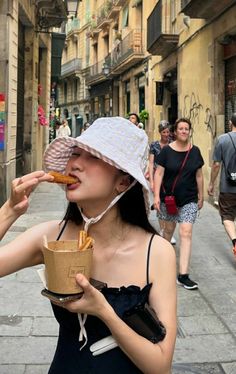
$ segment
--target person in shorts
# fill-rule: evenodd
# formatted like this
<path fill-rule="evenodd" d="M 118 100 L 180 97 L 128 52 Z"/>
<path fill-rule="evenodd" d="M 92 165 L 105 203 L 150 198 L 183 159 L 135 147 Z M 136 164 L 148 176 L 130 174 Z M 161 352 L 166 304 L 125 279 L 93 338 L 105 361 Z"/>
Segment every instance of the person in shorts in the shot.
<path fill-rule="evenodd" d="M 236 231 L 234 222 L 236 217 L 236 186 L 231 185 L 227 180 L 225 169 L 235 152 L 232 142 L 233 141 L 236 147 L 236 111 L 232 116 L 230 122 L 232 129 L 229 133 L 223 134 L 218 137 L 214 150 L 213 155 L 213 162 L 211 170 L 210 182 L 208 188 L 208 193 L 211 197 L 214 193 L 214 187 L 216 179 L 220 170 L 221 170 L 220 179 L 219 192 L 219 211 L 221 218 L 223 224 L 226 232 L 231 240 L 233 245 L 233 253 L 236 258 Z M 231 141 L 230 137 L 231 135 L 232 141 Z"/>
<path fill-rule="evenodd" d="M 193 224 L 196 219 L 198 211 L 203 205 L 203 180 L 202 167 L 204 163 L 201 153 L 198 147 L 191 144 L 190 140 L 191 124 L 190 120 L 185 118 L 180 118 L 175 123 L 174 129 L 176 140 L 163 148 L 158 156 L 157 163 L 158 163 L 154 178 L 154 208 L 157 210 L 158 216 L 164 223 L 164 237 L 170 242 L 177 223 L 179 223 L 180 251 L 179 266 L 179 272 L 177 280 L 178 284 L 189 290 L 193 290 L 198 288 L 198 284 L 189 278 L 189 266 L 191 254 L 192 234 Z M 167 213 L 166 206 L 164 202 L 166 195 L 174 195 L 178 210 L 177 214 L 171 214 Z M 179 174 L 173 193 L 172 192 L 172 186 L 178 174 Z M 186 161 L 180 173 L 179 172 L 186 156 Z"/>
<path fill-rule="evenodd" d="M 150 145 L 149 154 L 149 181 L 152 192 L 154 191 L 154 176 L 158 163 L 157 164 L 158 157 L 163 147 L 167 145 L 172 141 L 170 138 L 169 122 L 165 120 L 161 120 L 158 126 L 158 130 L 160 135 L 160 140 L 153 141 Z M 164 224 L 160 218 L 158 220 L 159 222 L 160 232 L 159 232 L 162 237 L 164 229 Z M 176 244 L 176 240 L 173 235 L 171 239 L 170 243 L 174 245 Z"/>

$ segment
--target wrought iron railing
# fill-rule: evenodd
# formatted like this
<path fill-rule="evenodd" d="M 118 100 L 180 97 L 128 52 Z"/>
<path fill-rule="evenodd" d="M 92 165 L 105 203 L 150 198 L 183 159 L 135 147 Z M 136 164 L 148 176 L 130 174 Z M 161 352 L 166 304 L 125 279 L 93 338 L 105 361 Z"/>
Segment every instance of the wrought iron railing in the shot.
<path fill-rule="evenodd" d="M 63 76 L 75 73 L 77 71 L 82 69 L 82 59 L 80 58 L 75 58 L 63 64 L 61 68 L 61 75 L 63 78 Z"/>
<path fill-rule="evenodd" d="M 112 50 L 111 55 L 111 63 L 112 67 L 116 66 L 117 65 L 130 56 L 134 54 L 142 54 L 143 52 L 142 37 L 142 31 L 140 30 L 132 30 L 127 36 L 118 43 L 116 47 Z"/>

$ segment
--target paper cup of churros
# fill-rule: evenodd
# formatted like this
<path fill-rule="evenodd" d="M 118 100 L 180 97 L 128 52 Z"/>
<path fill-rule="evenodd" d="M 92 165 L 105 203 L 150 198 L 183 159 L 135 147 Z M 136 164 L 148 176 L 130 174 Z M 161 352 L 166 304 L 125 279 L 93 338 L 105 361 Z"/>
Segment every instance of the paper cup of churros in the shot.
<path fill-rule="evenodd" d="M 52 292 L 60 294 L 74 294 L 82 292 L 82 290 L 78 285 L 75 279 L 76 273 L 81 273 L 85 275 L 87 279 L 90 279 L 92 266 L 93 244 L 94 242 L 92 238 L 88 236 L 85 231 L 81 230 L 79 233 L 78 241 L 74 240 L 62 241 L 55 241 L 47 242 L 45 237 L 44 242 L 43 251 L 45 267 L 45 273 L 47 289 Z"/>

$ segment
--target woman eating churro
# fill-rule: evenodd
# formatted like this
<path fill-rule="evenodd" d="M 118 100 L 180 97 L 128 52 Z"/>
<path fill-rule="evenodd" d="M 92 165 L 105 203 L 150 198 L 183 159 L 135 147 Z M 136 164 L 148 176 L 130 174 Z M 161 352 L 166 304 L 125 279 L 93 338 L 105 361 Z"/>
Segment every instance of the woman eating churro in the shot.
<path fill-rule="evenodd" d="M 43 236 L 46 235 L 48 242 L 58 240 L 77 240 L 80 249 L 88 245 L 87 236 L 93 239 L 93 261 L 91 278 L 108 284 L 101 291 L 97 290 L 83 274 L 77 273 L 76 281 L 83 291 L 83 296 L 78 300 L 52 304 L 53 311 L 60 327 L 57 347 L 53 361 L 49 370 L 49 374 L 61 374 L 88 373 L 92 374 L 117 373 L 129 374 L 140 373 L 170 374 L 176 335 L 176 264 L 174 250 L 166 240 L 156 234 L 148 219 L 149 209 L 149 189 L 145 176 L 148 154 L 148 141 L 145 131 L 139 129 L 126 119 L 119 117 L 108 117 L 98 119 L 78 138 L 61 137 L 56 139 L 48 146 L 44 156 L 45 172 L 53 171 L 76 179 L 76 183 L 65 185 L 65 193 L 69 204 L 62 223 L 58 220 L 37 225 L 18 236 L 15 240 L 0 249 L 0 276 L 4 276 L 26 267 L 43 263 Z M 151 338 L 141 332 L 129 323 L 134 310 L 144 311 L 147 316 L 150 310 L 161 320 L 164 333 L 161 340 L 157 339 L 157 331 L 151 331 Z M 78 233 L 82 229 L 85 233 L 78 240 Z M 85 338 L 81 342 L 81 335 Z"/>

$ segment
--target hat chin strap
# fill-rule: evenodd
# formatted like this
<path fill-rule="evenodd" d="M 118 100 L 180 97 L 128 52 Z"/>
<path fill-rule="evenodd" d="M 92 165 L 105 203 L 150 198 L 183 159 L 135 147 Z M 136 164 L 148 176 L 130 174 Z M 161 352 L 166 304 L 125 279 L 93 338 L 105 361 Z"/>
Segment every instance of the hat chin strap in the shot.
<path fill-rule="evenodd" d="M 135 180 L 134 180 L 127 189 L 115 197 L 104 211 L 98 215 L 99 216 L 89 218 L 85 216 L 80 207 L 78 207 L 85 223 L 84 230 L 87 232 L 90 225 L 93 224 L 97 223 L 107 212 L 107 211 L 111 209 L 124 194 L 135 185 L 137 181 Z"/>

